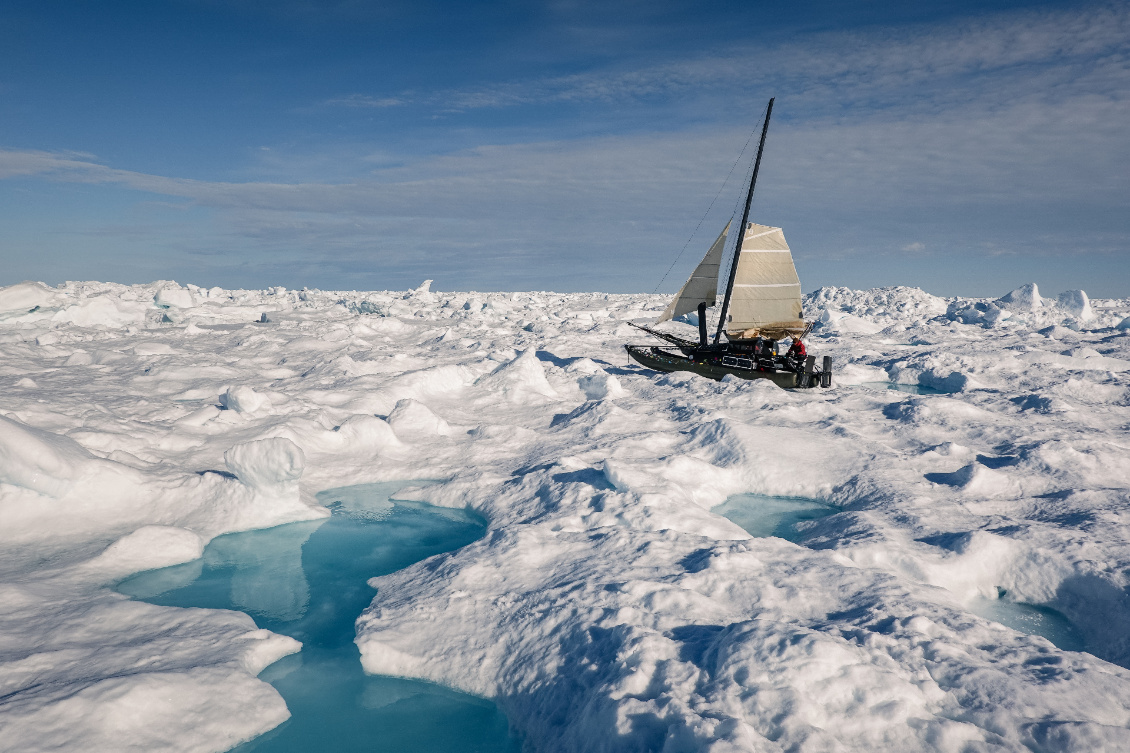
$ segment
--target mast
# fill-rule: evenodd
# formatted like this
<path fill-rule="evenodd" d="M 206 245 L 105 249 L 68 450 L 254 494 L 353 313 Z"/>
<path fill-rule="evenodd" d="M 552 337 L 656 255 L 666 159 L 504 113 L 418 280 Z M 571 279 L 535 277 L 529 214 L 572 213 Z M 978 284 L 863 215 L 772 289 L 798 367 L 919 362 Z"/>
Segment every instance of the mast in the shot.
<path fill-rule="evenodd" d="M 737 239 L 736 245 L 722 307 L 717 330 L 712 343 L 717 346 L 724 329 L 743 243 L 753 196 L 766 139 L 769 122 L 775 98 L 771 98 L 769 101 L 754 167 Z"/>

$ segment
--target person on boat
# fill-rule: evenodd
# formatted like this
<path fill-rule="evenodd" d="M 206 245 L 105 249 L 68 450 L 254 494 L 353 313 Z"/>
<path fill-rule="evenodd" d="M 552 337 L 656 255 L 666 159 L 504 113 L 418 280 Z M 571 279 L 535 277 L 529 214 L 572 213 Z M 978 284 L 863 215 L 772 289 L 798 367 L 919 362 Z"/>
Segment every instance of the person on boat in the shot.
<path fill-rule="evenodd" d="M 798 370 L 803 363 L 807 355 L 806 348 L 802 340 L 798 337 L 794 337 L 793 341 L 786 355 L 786 359 Z"/>

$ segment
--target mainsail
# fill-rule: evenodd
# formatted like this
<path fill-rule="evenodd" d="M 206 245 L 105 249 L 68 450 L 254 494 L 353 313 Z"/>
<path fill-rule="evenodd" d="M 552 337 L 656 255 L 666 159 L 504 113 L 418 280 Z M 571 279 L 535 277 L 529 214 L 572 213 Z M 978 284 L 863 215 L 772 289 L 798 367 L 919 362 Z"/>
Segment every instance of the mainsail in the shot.
<path fill-rule="evenodd" d="M 749 222 L 742 241 L 725 330 L 729 339 L 741 339 L 760 335 L 776 339 L 802 333 L 807 325 L 802 319 L 800 282 L 782 229 Z M 730 225 L 728 223 L 690 277 L 656 322 L 663 322 L 695 310 L 701 301 L 712 307 L 716 302 L 719 271 Z"/>
<path fill-rule="evenodd" d="M 742 234 L 736 237 L 725 287 L 725 295 L 713 347 L 718 346 L 722 331 L 731 340 L 749 339 L 761 336 L 776 340 L 787 336 L 800 337 L 807 334 L 807 325 L 802 319 L 801 288 L 789 247 L 780 228 L 761 225 L 748 221 L 774 101 L 770 98 L 739 227 L 744 226 Z M 722 255 L 730 225 L 728 224 L 676 297 L 659 318 L 657 323 L 679 316 L 695 309 L 704 303 L 708 306 L 715 304 Z M 700 321 L 701 344 L 706 346 L 706 329 Z"/>
<path fill-rule="evenodd" d="M 729 339 L 754 337 L 760 335 L 776 339 L 789 335 L 795 335 L 805 330 L 806 324 L 802 319 L 801 286 L 790 251 L 781 228 L 771 227 L 749 222 L 746 228 L 737 265 L 725 329 Z"/>
<path fill-rule="evenodd" d="M 709 307 L 715 305 L 719 271 L 730 223 L 728 223 L 724 229 L 672 301 L 658 319 L 656 323 L 673 319 L 695 310 L 702 301 Z"/>

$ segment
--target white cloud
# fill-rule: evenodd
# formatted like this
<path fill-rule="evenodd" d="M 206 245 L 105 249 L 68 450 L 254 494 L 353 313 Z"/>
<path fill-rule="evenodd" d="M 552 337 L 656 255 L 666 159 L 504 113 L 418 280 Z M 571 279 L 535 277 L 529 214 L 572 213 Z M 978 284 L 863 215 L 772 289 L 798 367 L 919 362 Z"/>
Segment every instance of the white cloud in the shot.
<path fill-rule="evenodd" d="M 785 227 L 797 255 L 810 269 L 822 259 L 867 264 L 895 264 L 911 250 L 915 259 L 1022 249 L 1027 254 L 1127 253 L 1130 248 L 1130 94 L 1130 12 L 1120 6 L 1098 6 L 1076 13 L 1021 12 L 939 29 L 886 29 L 862 35 L 828 34 L 729 55 L 663 64 L 636 71 L 603 72 L 430 95 L 435 106 L 492 107 L 582 100 L 615 102 L 652 95 L 752 99 L 748 91 L 782 90 L 754 215 Z M 204 181 L 115 169 L 83 154 L 0 150 L 0 177 L 117 185 L 214 210 L 217 224 L 192 248 L 206 253 L 221 239 L 268 252 L 273 262 L 353 273 L 367 269 L 400 270 L 409 282 L 439 267 L 453 275 L 445 286 L 651 289 L 718 189 L 749 132 L 701 120 L 693 129 L 658 120 L 651 132 L 480 146 L 439 156 L 393 158 L 369 144 L 330 157 L 272 149 L 263 172 L 271 181 Z M 691 248 L 722 226 L 738 192 L 732 183 Z M 355 96 L 336 103 L 356 107 L 396 106 L 392 99 Z M 325 161 L 353 166 L 331 180 L 308 178 L 326 175 Z"/>
<path fill-rule="evenodd" d="M 359 108 L 379 108 L 398 107 L 406 104 L 410 101 L 405 97 L 376 97 L 360 94 L 352 94 L 347 96 L 330 99 L 325 102 L 326 105 Z"/>
<path fill-rule="evenodd" d="M 1052 11 L 1034 10 L 1004 13 L 940 26 L 917 26 L 815 34 L 783 42 L 767 39 L 720 54 L 658 63 L 625 70 L 605 69 L 564 76 L 506 82 L 406 98 L 355 95 L 331 101 L 335 104 L 358 106 L 394 106 L 411 101 L 459 109 L 495 108 L 563 102 L 601 101 L 615 103 L 654 97 L 693 97 L 710 90 L 746 91 L 776 90 L 786 92 L 795 106 L 816 112 L 837 111 L 845 101 L 873 98 L 922 99 L 921 87 L 933 87 L 929 97 L 957 101 L 968 93 L 963 86 L 947 94 L 958 77 L 1003 74 L 1008 81 L 1042 80 L 1038 77 L 1009 75 L 1011 69 L 1079 64 L 1087 66 L 1104 57 L 1124 72 L 1130 44 L 1130 11 L 1121 3 Z M 995 87 L 1006 100 L 1039 87 Z"/>

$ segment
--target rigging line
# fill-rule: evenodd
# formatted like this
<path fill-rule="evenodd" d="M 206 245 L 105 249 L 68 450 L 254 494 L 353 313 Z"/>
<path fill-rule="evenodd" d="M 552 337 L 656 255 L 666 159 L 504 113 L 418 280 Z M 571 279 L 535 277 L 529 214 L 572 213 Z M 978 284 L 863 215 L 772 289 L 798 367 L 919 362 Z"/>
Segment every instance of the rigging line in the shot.
<path fill-rule="evenodd" d="M 707 209 L 694 230 L 672 263 L 666 271 L 652 293 L 654 295 L 678 262 L 699 230 L 717 200 L 720 196 L 737 166 L 741 160 L 751 141 L 754 135 L 758 131 L 756 126 L 751 132 L 740 153 L 731 168 L 718 192 L 711 202 Z"/>
<path fill-rule="evenodd" d="M 745 229 L 743 228 L 740 233 L 733 233 L 728 237 L 724 248 L 721 267 L 727 267 L 732 265 L 739 241 L 743 236 Z M 743 207 L 747 197 L 739 193 L 736 199 L 731 218 L 737 217 Z M 751 182 L 755 167 L 756 159 L 753 159 L 744 174 L 746 183 Z M 759 125 L 754 126 L 751 136 L 757 132 L 760 123 L 763 123 L 768 113 L 768 105 L 763 109 Z M 721 278 L 717 282 L 721 284 Z M 716 293 L 720 292 L 716 288 Z"/>

